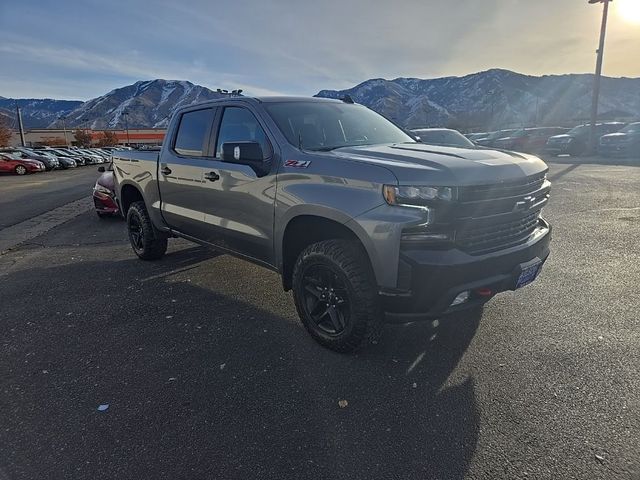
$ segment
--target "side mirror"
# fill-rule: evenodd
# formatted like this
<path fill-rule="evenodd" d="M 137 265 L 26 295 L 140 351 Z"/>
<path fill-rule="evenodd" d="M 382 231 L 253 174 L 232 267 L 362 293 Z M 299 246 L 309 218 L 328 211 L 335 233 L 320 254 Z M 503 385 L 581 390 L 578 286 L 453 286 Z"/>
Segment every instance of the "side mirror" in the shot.
<path fill-rule="evenodd" d="M 222 160 L 226 162 L 246 165 L 252 168 L 258 175 L 262 175 L 266 173 L 266 167 L 263 156 L 263 152 L 261 146 L 258 142 L 246 141 L 240 142 L 225 142 L 222 146 Z"/>
<path fill-rule="evenodd" d="M 97 168 L 98 172 L 103 173 L 106 171 L 104 166 L 101 166 Z"/>

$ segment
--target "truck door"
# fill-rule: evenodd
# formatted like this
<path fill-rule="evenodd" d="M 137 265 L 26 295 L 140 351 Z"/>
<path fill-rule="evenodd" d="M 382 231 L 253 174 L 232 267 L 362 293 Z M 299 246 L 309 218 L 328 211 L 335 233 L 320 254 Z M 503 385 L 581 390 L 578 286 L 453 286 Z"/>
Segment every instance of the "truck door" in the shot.
<path fill-rule="evenodd" d="M 202 209 L 202 191 L 205 184 L 204 173 L 208 168 L 211 158 L 207 158 L 210 154 L 210 139 L 216 108 L 201 108 L 183 112 L 180 118 L 176 120 L 173 137 L 166 140 L 170 142 L 169 147 L 163 150 L 158 168 L 158 177 L 161 200 L 161 210 L 164 220 L 172 229 L 197 238 L 201 238 L 205 215 Z"/>
<path fill-rule="evenodd" d="M 205 181 L 201 199 L 205 215 L 206 231 L 206 241 L 220 247 L 240 253 L 269 264 L 274 265 L 273 238 L 273 229 L 276 177 L 274 168 L 269 174 L 257 173 L 249 166 L 222 161 L 222 144 L 226 142 L 236 142 L 249 141 L 261 143 L 265 165 L 272 165 L 276 154 L 264 128 L 254 113 L 245 106 L 225 106 L 220 114 L 212 139 L 212 147 L 216 156 L 209 164 L 209 170 L 204 174 Z"/>

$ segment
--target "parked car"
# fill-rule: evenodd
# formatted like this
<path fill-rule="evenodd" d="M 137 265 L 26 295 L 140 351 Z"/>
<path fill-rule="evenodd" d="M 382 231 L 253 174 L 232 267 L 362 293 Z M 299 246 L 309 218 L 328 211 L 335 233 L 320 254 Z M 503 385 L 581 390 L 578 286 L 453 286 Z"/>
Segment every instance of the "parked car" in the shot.
<path fill-rule="evenodd" d="M 110 168 L 106 169 L 103 165 L 97 169 L 101 174 L 94 185 L 93 192 L 93 199 L 96 212 L 99 218 L 103 218 L 117 215 L 119 212 L 119 208 L 116 199 L 113 170 Z"/>
<path fill-rule="evenodd" d="M 46 170 L 45 166 L 42 162 L 32 159 L 25 159 L 18 155 L 13 153 L 0 153 L 0 172 L 7 173 L 15 173 L 18 175 L 24 175 L 28 173 L 32 173 L 41 172 Z"/>
<path fill-rule="evenodd" d="M 507 130 L 502 130 L 494 132 L 489 133 L 486 137 L 475 140 L 475 144 L 485 147 L 493 147 L 496 141 L 502 138 L 508 137 L 517 130 L 515 129 L 509 129 Z"/>
<path fill-rule="evenodd" d="M 0 150 L 0 152 L 4 153 L 13 154 L 18 157 L 24 159 L 29 159 L 36 160 L 42 162 L 45 166 L 46 172 L 61 167 L 57 159 L 43 155 L 38 154 L 23 147 L 17 147 L 15 148 L 7 148 Z"/>
<path fill-rule="evenodd" d="M 32 152 L 36 155 L 40 155 L 51 158 L 57 160 L 61 169 L 75 168 L 77 165 L 76 161 L 70 157 L 62 156 L 53 152 L 51 149 L 44 147 L 31 147 L 29 148 L 25 148 L 28 152 Z"/>
<path fill-rule="evenodd" d="M 71 150 L 66 149 L 62 148 L 51 148 L 47 147 L 45 150 L 54 154 L 59 157 L 63 157 L 68 158 L 74 160 L 77 166 L 83 166 L 88 164 L 86 160 L 80 155 L 71 153 Z"/>
<path fill-rule="evenodd" d="M 376 337 L 383 321 L 411 322 L 483 305 L 499 292 L 518 289 L 535 280 L 549 254 L 551 228 L 540 215 L 551 194 L 545 162 L 531 155 L 485 149 L 435 148 L 415 141 L 411 136 L 380 115 L 350 100 L 285 97 L 261 98 L 233 97 L 182 107 L 173 114 L 161 152 L 148 151 L 118 152 L 113 156 L 116 195 L 125 218 L 132 251 L 143 260 L 157 260 L 165 254 L 169 237 L 183 237 L 259 264 L 280 273 L 284 290 L 292 290 L 298 313 L 309 334 L 322 345 L 341 352 L 353 351 Z"/>
<path fill-rule="evenodd" d="M 46 151 L 42 155 L 50 156 L 57 159 L 60 165 L 60 168 L 64 169 L 75 168 L 78 166 L 77 162 L 73 158 L 64 156 L 57 156 L 50 152 Z"/>
<path fill-rule="evenodd" d="M 533 128 L 524 128 L 513 132 L 510 136 L 496 140 L 493 145 L 497 148 L 521 152 L 534 153 L 540 152 L 545 146 L 548 139 L 552 136 L 563 134 L 569 131 L 569 128 L 553 127 L 535 127 Z"/>
<path fill-rule="evenodd" d="M 411 132 L 420 138 L 420 142 L 431 145 L 446 146 L 466 148 L 474 148 L 475 144 L 466 137 L 456 130 L 443 128 L 423 128 L 419 129 L 412 129 Z"/>
<path fill-rule="evenodd" d="M 79 148 L 75 150 L 86 157 L 88 157 L 91 163 L 93 164 L 97 164 L 104 163 L 105 160 L 103 156 L 89 149 Z"/>
<path fill-rule="evenodd" d="M 586 124 L 575 127 L 566 133 L 550 137 L 545 145 L 544 152 L 553 155 L 557 155 L 568 154 L 572 156 L 576 156 L 586 153 L 589 148 L 591 125 Z M 615 132 L 621 129 L 626 124 L 618 122 L 603 123 L 596 124 L 596 137 L 599 138 L 604 135 Z"/>
<path fill-rule="evenodd" d="M 489 135 L 487 132 L 481 132 L 479 133 L 471 133 L 465 134 L 466 137 L 473 142 L 480 139 L 485 138 Z"/>
<path fill-rule="evenodd" d="M 640 158 L 640 122 L 635 122 L 629 124 L 616 133 L 607 134 L 600 138 L 598 147 L 599 153 L 605 156 L 616 156 Z"/>

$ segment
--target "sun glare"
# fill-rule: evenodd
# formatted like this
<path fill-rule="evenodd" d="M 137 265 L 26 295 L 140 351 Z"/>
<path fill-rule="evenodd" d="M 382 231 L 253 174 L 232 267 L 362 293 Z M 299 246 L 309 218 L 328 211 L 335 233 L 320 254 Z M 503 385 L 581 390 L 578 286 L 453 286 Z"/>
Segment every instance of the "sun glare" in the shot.
<path fill-rule="evenodd" d="M 640 0 L 618 0 L 612 4 L 617 8 L 619 15 L 627 21 L 640 24 Z"/>

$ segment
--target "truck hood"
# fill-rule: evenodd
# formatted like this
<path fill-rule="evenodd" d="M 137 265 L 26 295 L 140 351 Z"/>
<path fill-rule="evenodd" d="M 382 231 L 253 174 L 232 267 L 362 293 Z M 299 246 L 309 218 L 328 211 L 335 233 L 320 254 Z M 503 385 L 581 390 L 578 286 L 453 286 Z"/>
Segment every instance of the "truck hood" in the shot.
<path fill-rule="evenodd" d="M 524 177 L 545 172 L 548 168 L 544 162 L 535 156 L 505 151 L 488 149 L 471 149 L 418 144 L 408 144 L 379 145 L 341 148 L 330 152 L 337 157 L 382 166 L 391 171 L 401 184 L 448 186 L 455 186 L 489 184 L 521 179 Z"/>

